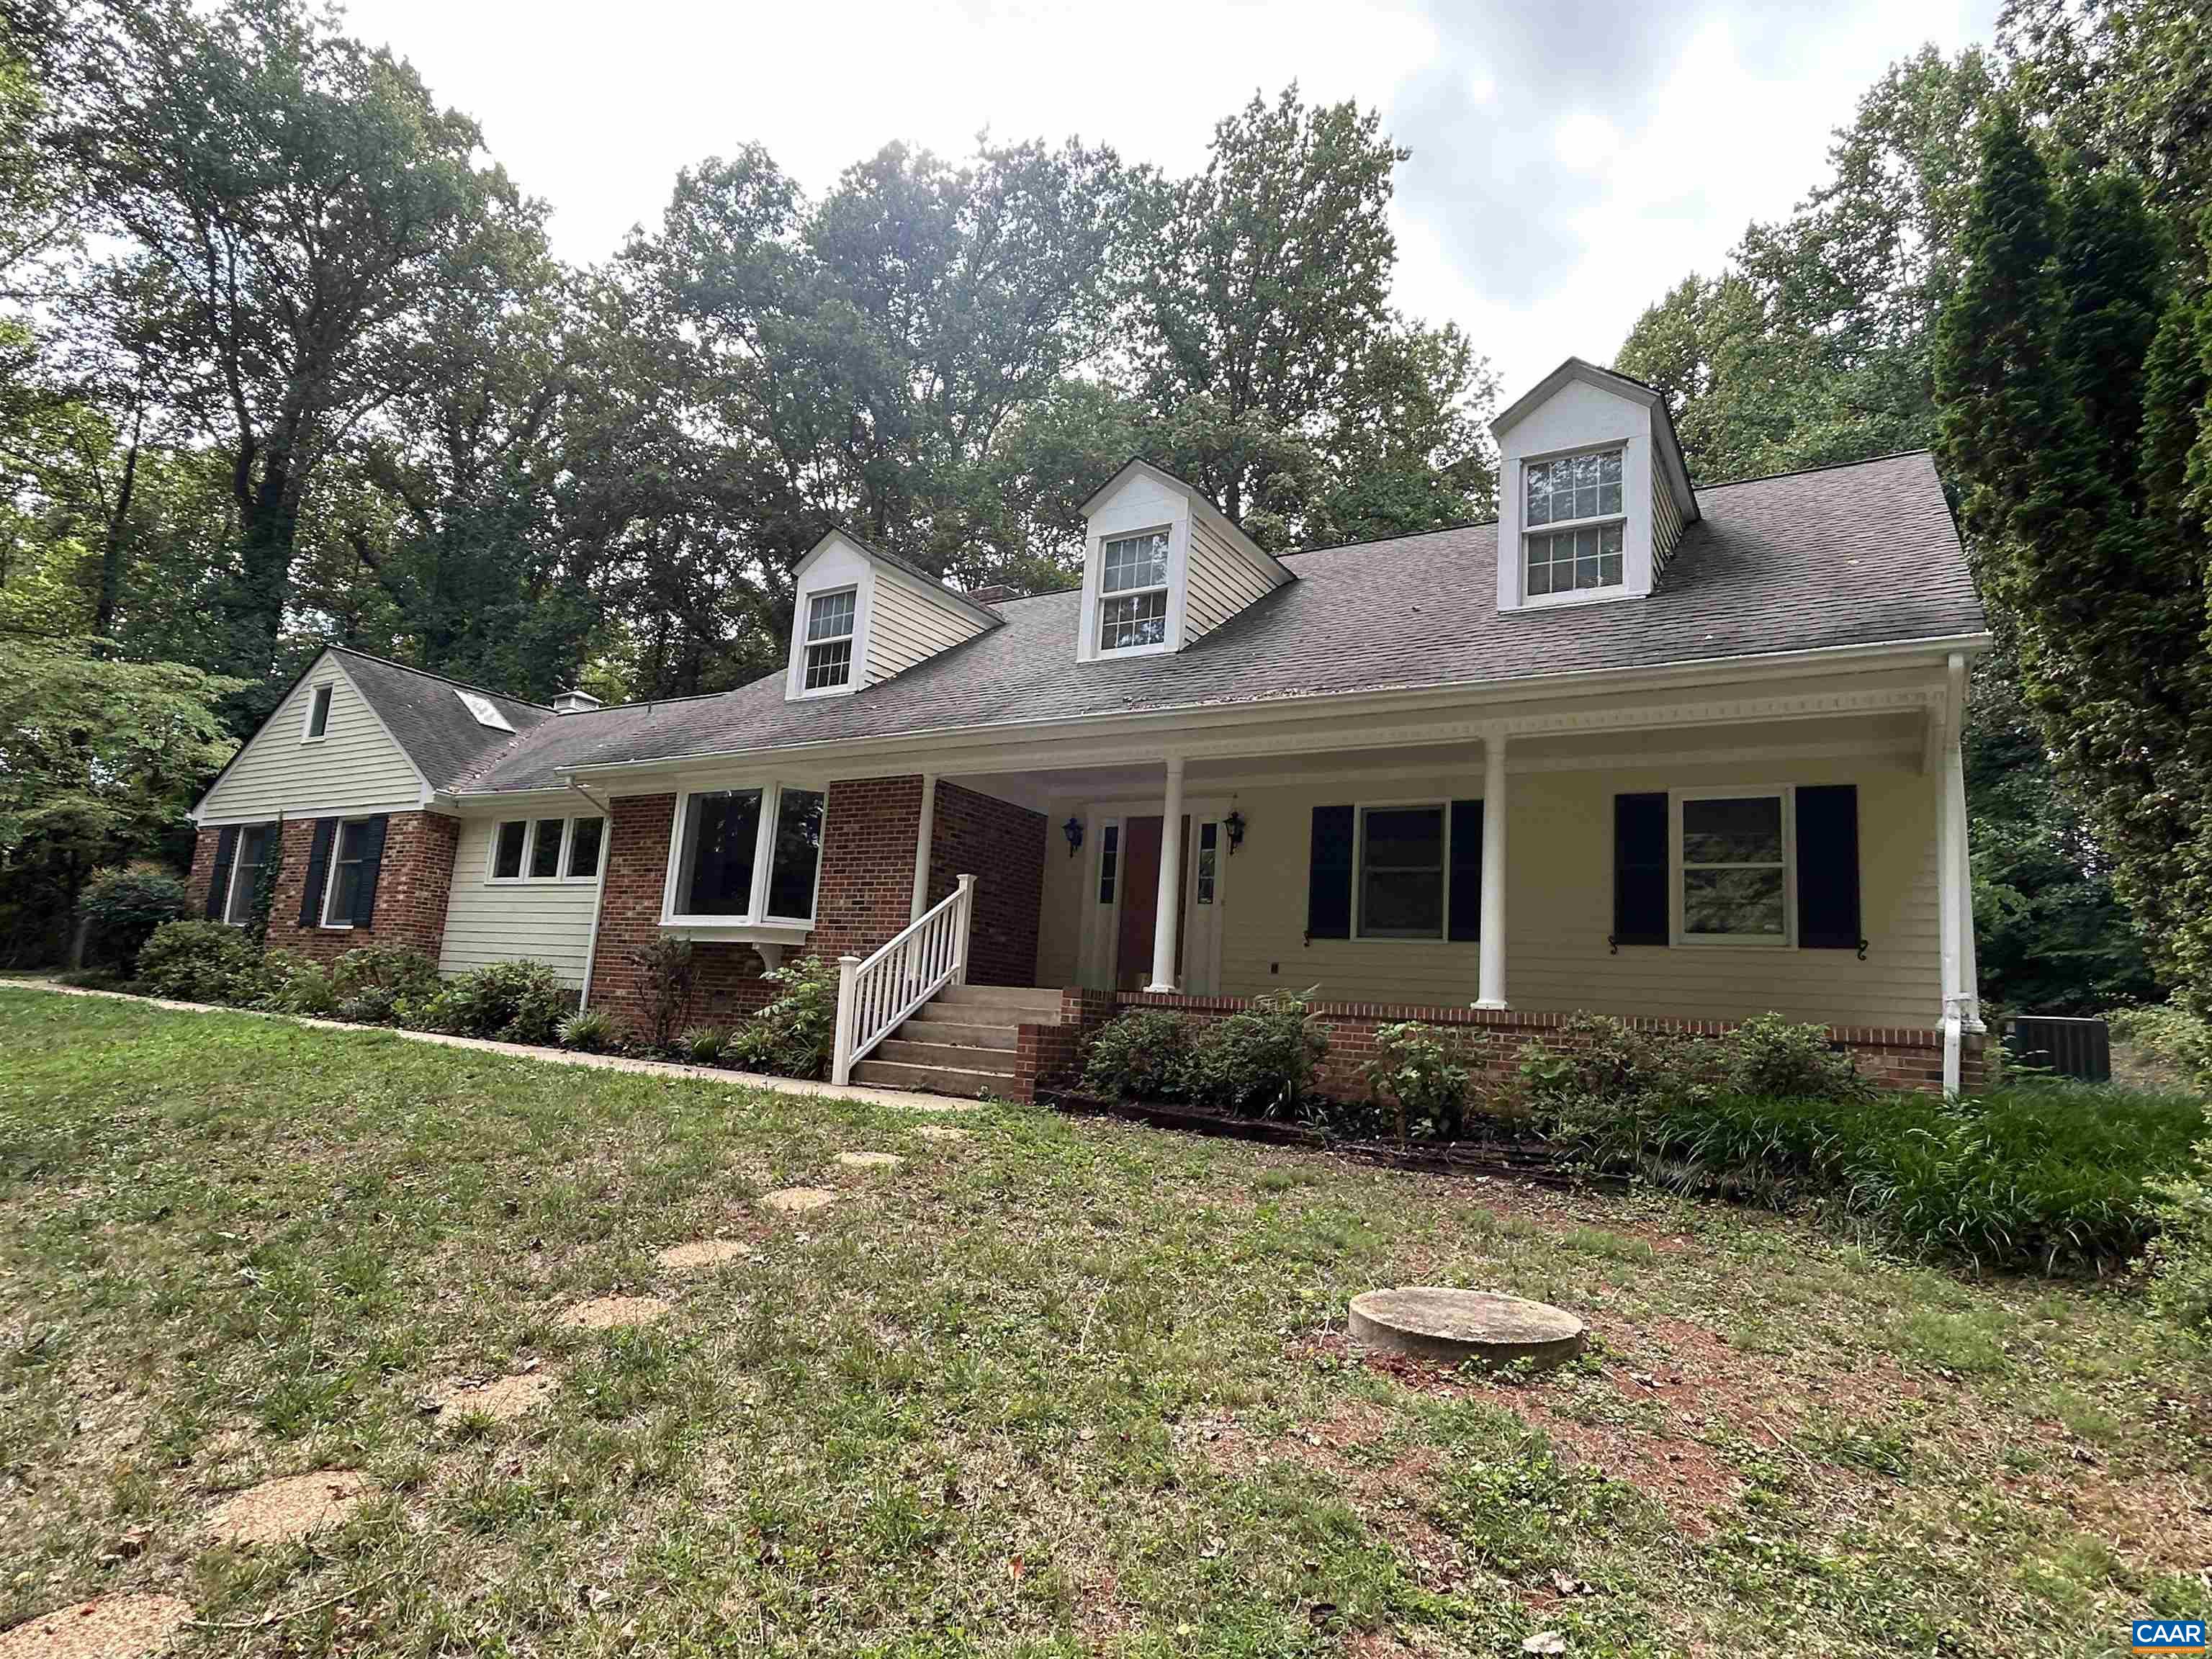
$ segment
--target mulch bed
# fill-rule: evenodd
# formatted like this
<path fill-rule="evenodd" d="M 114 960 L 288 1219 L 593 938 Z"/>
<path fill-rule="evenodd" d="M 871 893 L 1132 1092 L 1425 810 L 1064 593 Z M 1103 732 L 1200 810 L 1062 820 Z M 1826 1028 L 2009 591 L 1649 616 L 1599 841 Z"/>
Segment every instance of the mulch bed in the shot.
<path fill-rule="evenodd" d="M 1540 1144 L 1500 1139 L 1473 1139 L 1445 1143 L 1421 1143 L 1339 1137 L 1310 1125 L 1246 1117 L 1180 1104 L 1152 1102 L 1109 1100 L 1066 1091 L 1039 1091 L 1038 1102 L 1062 1112 L 1103 1116 L 1185 1132 L 1328 1152 L 1387 1167 L 1504 1179 L 1556 1189 L 1625 1190 L 1630 1184 L 1625 1177 L 1574 1170 Z"/>

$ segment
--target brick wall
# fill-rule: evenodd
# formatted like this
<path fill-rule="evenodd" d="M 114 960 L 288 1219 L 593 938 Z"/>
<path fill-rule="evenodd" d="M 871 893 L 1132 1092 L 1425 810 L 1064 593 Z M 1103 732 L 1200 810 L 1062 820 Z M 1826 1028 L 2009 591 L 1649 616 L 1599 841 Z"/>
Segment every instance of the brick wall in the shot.
<path fill-rule="evenodd" d="M 1382 1024 L 1413 1020 L 1451 1029 L 1466 1050 L 1470 1065 L 1484 1085 L 1504 1087 L 1516 1078 L 1519 1052 L 1526 1042 L 1553 1042 L 1571 1016 L 1562 1014 L 1351 1003 L 1316 1003 L 1313 1009 L 1330 1039 L 1321 1085 L 1324 1091 L 1344 1098 L 1364 1098 L 1370 1092 L 1360 1070 L 1375 1054 L 1374 1032 Z M 1884 1087 L 1940 1091 L 1942 1079 L 1942 1036 L 1940 1030 L 1905 1028 L 1830 1027 L 1830 1037 L 1851 1051 L 1863 1074 Z M 1126 992 L 1115 994 L 1115 1006 L 1167 1006 L 1203 1019 L 1219 1018 L 1249 1006 L 1247 1000 Z M 1718 1036 L 1735 1028 L 1732 1024 L 1640 1018 L 1627 1022 L 1638 1030 Z M 1981 1086 L 1987 1076 L 1983 1036 L 1967 1036 L 1962 1057 L 1961 1085 L 1969 1091 Z M 1070 1018 L 1063 996 L 1063 1019 Z"/>
<path fill-rule="evenodd" d="M 1040 916 L 1042 904 L 1047 819 L 1036 811 L 940 781 L 933 813 L 928 902 L 935 903 L 953 891 L 960 872 L 978 876 L 970 943 L 969 981 L 977 984 L 1027 986 L 1036 983 Z"/>
<path fill-rule="evenodd" d="M 299 925 L 315 818 L 287 818 L 281 829 L 282 866 L 277 873 L 266 940 L 268 945 L 326 962 L 353 948 L 372 945 L 410 946 L 435 959 L 440 953 L 460 826 L 458 818 L 416 811 L 389 814 L 373 918 L 366 927 L 329 928 Z M 195 916 L 203 916 L 221 829 L 204 826 L 198 833 L 188 884 Z"/>
<path fill-rule="evenodd" d="M 1016 1070 L 1008 1092 L 1011 1098 L 1025 1103 L 1033 1102 L 1041 1088 L 1072 1087 L 1079 1079 L 1082 1044 L 1088 1032 L 1112 1018 L 1116 1009 L 1112 993 L 1070 988 L 1061 990 L 1057 1024 L 1023 1024 L 1017 1026 Z"/>
<path fill-rule="evenodd" d="M 807 949 L 829 962 L 848 953 L 866 957 L 909 923 L 915 854 L 920 826 L 923 780 L 918 775 L 833 782 L 828 788 L 816 922 Z M 943 790 L 940 787 L 939 810 L 943 811 Z"/>

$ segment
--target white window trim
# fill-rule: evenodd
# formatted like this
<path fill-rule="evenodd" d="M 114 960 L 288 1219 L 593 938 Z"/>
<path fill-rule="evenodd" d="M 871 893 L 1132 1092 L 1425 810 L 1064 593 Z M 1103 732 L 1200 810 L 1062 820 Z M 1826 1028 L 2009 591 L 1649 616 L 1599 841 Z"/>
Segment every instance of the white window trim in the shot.
<path fill-rule="evenodd" d="M 1446 945 L 1455 943 L 1449 939 L 1451 884 L 1451 800 L 1429 798 L 1354 802 L 1354 842 L 1352 858 L 1352 939 L 1385 945 Z M 1440 852 L 1442 881 L 1440 924 L 1436 934 L 1370 933 L 1364 929 L 1365 819 L 1370 810 L 1441 810 L 1442 829 Z M 1457 941 L 1461 949 L 1477 949 L 1477 940 Z"/>
<path fill-rule="evenodd" d="M 493 820 L 484 857 L 483 884 L 502 887 L 522 886 L 589 885 L 602 878 L 610 837 L 604 814 L 568 815 L 560 819 L 562 826 L 555 875 L 537 877 L 531 872 L 540 824 L 555 821 L 553 814 L 515 819 L 501 817 Z M 577 823 L 594 819 L 602 823 L 599 855 L 593 870 L 586 875 L 568 874 L 569 857 Z M 496 873 L 501 832 L 505 824 L 519 822 L 526 826 L 523 844 L 517 875 L 502 877 Z"/>
<path fill-rule="evenodd" d="M 233 845 L 233 855 L 220 916 L 224 925 L 242 927 L 249 925 L 251 918 L 234 921 L 231 920 L 240 876 L 245 863 L 239 855 L 243 847 L 246 836 L 258 830 L 263 831 L 273 842 L 276 834 L 276 826 L 273 822 L 236 825 L 237 836 Z M 266 863 L 269 848 L 264 845 L 263 863 Z"/>
<path fill-rule="evenodd" d="M 867 660 L 871 646 L 875 592 L 878 574 L 872 562 L 864 562 L 863 568 L 842 578 L 801 586 L 797 592 L 787 669 L 787 702 L 854 695 L 867 683 Z M 805 621 L 814 596 L 852 589 L 856 595 L 852 644 L 852 672 L 842 684 L 807 690 L 805 686 Z"/>
<path fill-rule="evenodd" d="M 325 930 L 352 931 L 356 924 L 349 918 L 340 921 L 332 921 L 330 912 L 340 866 L 344 836 L 348 830 L 365 824 L 376 814 L 339 818 L 327 854 L 324 890 L 319 914 L 319 927 Z"/>
<path fill-rule="evenodd" d="M 1791 951 L 1796 947 L 1796 860 L 1794 785 L 1757 785 L 1680 788 L 1668 790 L 1669 927 L 1672 945 L 1696 949 Z M 1683 803 L 1686 800 L 1778 798 L 1781 804 L 1783 841 L 1781 856 L 1784 876 L 1783 932 L 1779 938 L 1767 935 L 1688 934 L 1685 928 L 1684 882 L 1685 861 L 1682 856 Z"/>
<path fill-rule="evenodd" d="M 823 841 L 826 848 L 828 822 L 826 787 L 779 781 L 733 782 L 679 791 L 672 825 L 660 919 L 662 927 L 707 932 L 736 929 L 769 929 L 803 936 L 817 925 L 823 861 L 818 851 L 811 902 L 813 915 L 804 918 L 781 916 L 766 911 L 772 878 L 775 830 L 786 788 L 824 795 Z M 747 792 L 758 789 L 762 799 L 748 908 L 743 915 L 689 915 L 675 909 L 681 873 L 678 868 L 690 800 L 697 795 Z"/>
<path fill-rule="evenodd" d="M 327 679 L 315 683 L 312 687 L 303 714 L 301 741 L 303 744 L 324 743 L 328 738 L 330 716 L 334 713 L 336 679 Z M 314 731 L 314 714 L 319 702 L 324 705 L 324 729 L 319 733 Z"/>
<path fill-rule="evenodd" d="M 1092 653 L 1100 659 L 1169 653 L 1176 649 L 1182 625 L 1177 595 L 1182 590 L 1187 527 L 1173 521 L 1102 533 L 1097 538 L 1097 589 L 1086 615 Z M 1162 581 L 1140 587 L 1109 591 L 1105 586 L 1106 550 L 1109 544 L 1157 537 L 1167 538 L 1166 574 Z M 1163 639 L 1156 643 L 1110 647 L 1102 642 L 1106 606 L 1115 601 L 1144 597 L 1157 592 L 1163 596 Z"/>
<path fill-rule="evenodd" d="M 856 582 L 810 590 L 801 596 L 793 630 L 799 635 L 795 667 L 796 695 L 802 699 L 849 694 L 857 688 L 866 668 L 861 656 L 863 584 Z M 845 635 L 817 641 L 806 637 L 814 600 L 849 592 L 854 596 L 850 630 Z M 848 644 L 848 677 L 837 684 L 808 688 L 805 684 L 809 655 L 814 645 L 836 643 L 840 637 Z"/>
<path fill-rule="evenodd" d="M 1516 551 L 1516 580 L 1522 606 L 1530 610 L 1616 599 L 1627 594 L 1630 572 L 1628 563 L 1630 488 L 1629 439 L 1615 439 L 1524 456 L 1516 460 L 1514 483 L 1518 495 L 1519 543 Z M 1601 454 L 1619 450 L 1622 457 L 1622 510 L 1617 513 L 1533 526 L 1527 523 L 1527 469 L 1585 454 Z M 1622 527 L 1623 580 L 1615 583 L 1539 595 L 1529 592 L 1528 546 L 1532 538 L 1566 531 L 1599 528 L 1617 524 Z"/>

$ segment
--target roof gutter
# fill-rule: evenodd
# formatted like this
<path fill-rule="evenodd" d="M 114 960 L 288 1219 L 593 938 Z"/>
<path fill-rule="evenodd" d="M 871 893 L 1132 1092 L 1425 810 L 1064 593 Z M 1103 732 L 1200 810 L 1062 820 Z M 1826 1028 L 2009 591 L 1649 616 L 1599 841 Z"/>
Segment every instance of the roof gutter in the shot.
<path fill-rule="evenodd" d="M 1711 680 L 1717 670 L 1803 678 L 1838 669 L 1861 670 L 1923 660 L 1939 666 L 1954 653 L 1977 655 L 1990 647 L 1991 635 L 1984 629 L 1968 634 L 1759 655 L 1699 659 L 1657 667 L 1576 670 L 1492 682 L 1451 681 L 1379 690 L 1297 695 L 1241 702 L 1181 704 L 1158 709 L 1088 714 L 1045 720 L 1008 720 L 929 728 L 916 732 L 758 748 L 713 750 L 556 769 L 558 776 L 617 779 L 642 771 L 680 769 L 707 763 L 804 760 L 814 756 L 890 756 L 953 738 L 997 743 L 1016 732 L 1044 738 L 1127 727 L 1140 731 L 1197 716 L 1224 715 L 1230 723 L 1266 712 L 1318 719 L 1347 713 L 1417 711 L 1475 700 L 1521 702 L 1582 691 L 1659 690 Z"/>

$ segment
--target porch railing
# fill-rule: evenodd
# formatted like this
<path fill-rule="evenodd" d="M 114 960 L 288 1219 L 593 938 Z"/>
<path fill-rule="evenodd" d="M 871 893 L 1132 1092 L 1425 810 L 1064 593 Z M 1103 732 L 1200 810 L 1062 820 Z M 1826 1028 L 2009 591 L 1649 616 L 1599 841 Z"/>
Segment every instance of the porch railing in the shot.
<path fill-rule="evenodd" d="M 838 1086 L 849 1083 L 853 1066 L 947 984 L 966 982 L 975 876 L 962 874 L 953 892 L 864 960 L 852 955 L 842 956 L 832 1079 Z"/>

